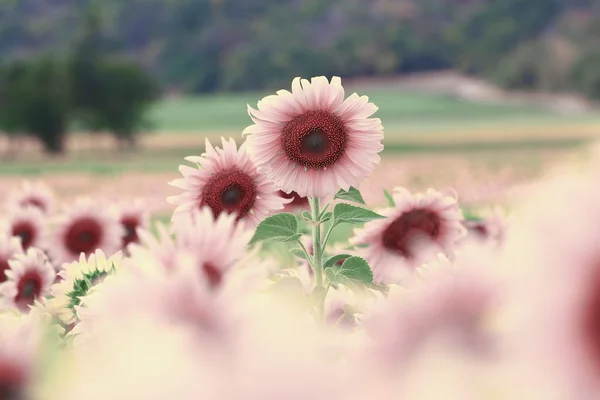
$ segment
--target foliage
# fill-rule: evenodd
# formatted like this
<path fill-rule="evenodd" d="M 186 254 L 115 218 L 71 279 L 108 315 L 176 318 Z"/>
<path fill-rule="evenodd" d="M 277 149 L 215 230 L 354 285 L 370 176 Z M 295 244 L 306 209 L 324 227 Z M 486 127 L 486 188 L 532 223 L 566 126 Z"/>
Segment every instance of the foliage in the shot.
<path fill-rule="evenodd" d="M 97 68 L 98 74 L 99 90 L 95 92 L 95 105 L 89 111 L 87 123 L 89 127 L 97 130 L 105 129 L 121 140 L 132 142 L 140 129 L 147 127 L 146 113 L 151 104 L 158 98 L 159 89 L 154 80 L 145 72 L 139 68 L 136 64 L 119 61 L 113 62 L 101 62 Z"/>
<path fill-rule="evenodd" d="M 42 143 L 48 153 L 62 153 L 64 145 L 64 138 L 67 131 L 69 114 L 67 96 L 64 90 L 65 84 L 64 64 L 53 56 L 44 55 L 39 58 L 27 61 L 15 61 L 4 66 L 0 81 L 0 91 L 2 99 L 2 105 L 0 113 L 3 129 L 10 133 L 26 133 L 37 137 Z"/>
<path fill-rule="evenodd" d="M 248 90 L 283 86 L 294 76 L 337 75 L 344 77 L 381 75 L 453 68 L 494 78 L 510 86 L 527 87 L 541 80 L 531 77 L 531 66 L 519 48 L 525 42 L 534 46 L 550 32 L 570 40 L 597 41 L 600 31 L 587 32 L 586 24 L 597 25 L 598 18 L 591 18 L 585 23 L 570 21 L 583 12 L 593 15 L 600 0 L 573 1 L 561 0 L 474 0 L 458 2 L 447 0 L 379 0 L 372 2 L 365 0 L 298 0 L 283 2 L 272 0 L 255 0 L 251 2 L 196 0 L 141 0 L 125 2 L 114 0 L 58 0 L 52 3 L 29 0 L 3 3 L 0 13 L 0 51 L 8 56 L 48 49 L 67 48 L 72 42 L 70 29 L 81 17 L 81 11 L 93 3 L 101 10 L 105 28 L 104 35 L 94 36 L 89 29 L 80 39 L 89 54 L 99 50 L 99 37 L 105 43 L 104 50 L 118 42 L 125 53 L 141 63 L 166 85 L 192 92 L 210 92 L 224 90 Z M 101 23 L 88 15 L 88 26 Z M 516 53 L 521 59 L 511 64 L 510 57 Z M 527 75 L 523 80 L 514 74 L 521 70 Z M 498 65 L 505 65 L 511 72 L 498 71 Z M 570 42 L 576 50 L 582 43 Z"/>
<path fill-rule="evenodd" d="M 28 93 L 23 86 L 25 82 L 24 78 L 28 71 L 28 63 L 18 60 L 7 64 L 0 66 L 0 129 L 10 135 L 13 136 L 23 132 L 24 128 L 23 124 L 24 118 L 22 115 L 23 110 L 20 106 L 24 101 Z"/>
<path fill-rule="evenodd" d="M 86 13 L 81 37 L 75 44 L 69 59 L 69 78 L 70 98 L 76 115 L 83 126 L 92 131 L 109 131 L 120 140 L 133 143 L 138 131 L 147 126 L 146 113 L 149 106 L 158 98 L 160 91 L 158 85 L 147 73 L 134 63 L 115 58 L 107 51 L 108 47 L 99 15 L 96 9 L 92 8 Z"/>
<path fill-rule="evenodd" d="M 78 125 L 92 131 L 109 131 L 121 141 L 133 145 L 137 132 L 149 125 L 146 116 L 149 107 L 159 96 L 160 90 L 155 80 L 134 62 L 122 60 L 114 53 L 113 42 L 107 39 L 102 29 L 101 16 L 95 8 L 90 8 L 84 14 L 84 22 L 81 35 L 73 45 L 67 57 L 45 55 L 12 60 L 0 68 L 0 129 L 10 135 L 31 134 L 39 139 L 49 153 L 63 153 L 64 141 L 71 120 L 77 121 Z M 6 3 L 4 7 L 11 8 Z"/>
<path fill-rule="evenodd" d="M 543 66 L 547 58 L 543 48 L 540 48 L 537 42 L 528 42 L 520 45 L 506 56 L 499 60 L 496 67 L 491 70 L 492 76 L 498 83 L 507 88 L 512 89 L 516 89 L 520 88 L 530 90 L 535 89 L 542 86 L 543 74 Z"/>
<path fill-rule="evenodd" d="M 600 65 L 600 51 L 594 49 L 585 53 L 577 62 L 573 70 L 573 81 L 576 88 L 590 97 L 596 99 L 600 99 L 600 70 L 597 65 Z"/>

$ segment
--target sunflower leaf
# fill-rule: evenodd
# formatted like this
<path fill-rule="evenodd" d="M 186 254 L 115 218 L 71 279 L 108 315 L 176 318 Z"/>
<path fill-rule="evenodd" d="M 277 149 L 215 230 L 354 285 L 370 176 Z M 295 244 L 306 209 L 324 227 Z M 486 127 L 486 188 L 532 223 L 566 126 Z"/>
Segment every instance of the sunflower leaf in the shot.
<path fill-rule="evenodd" d="M 480 216 L 474 213 L 470 210 L 466 209 L 462 209 L 463 214 L 465 221 L 471 221 L 478 222 L 483 220 L 484 219 Z"/>
<path fill-rule="evenodd" d="M 333 284 L 341 284 L 356 292 L 365 292 L 365 285 L 371 285 L 373 281 L 373 274 L 367 262 L 363 259 L 359 257 L 351 256 L 344 263 L 341 267 L 335 266 L 325 268 L 325 274 L 329 282 Z"/>
<path fill-rule="evenodd" d="M 345 276 L 341 274 L 335 274 L 334 270 L 335 281 L 337 285 L 342 284 L 353 292 L 358 295 L 364 295 L 366 290 L 365 285 L 358 281 L 350 279 Z"/>
<path fill-rule="evenodd" d="M 319 214 L 318 219 L 321 220 L 327 211 L 330 205 L 330 203 L 327 203 L 324 207 Z"/>
<path fill-rule="evenodd" d="M 365 204 L 364 200 L 359 190 L 353 187 L 350 187 L 348 191 L 346 191 L 342 189 L 340 189 L 334 197 L 334 200 L 344 200 L 354 202 L 354 203 Z"/>
<path fill-rule="evenodd" d="M 290 252 L 291 253 L 297 257 L 302 259 L 306 259 L 306 255 L 304 251 L 302 249 L 298 248 L 293 248 L 289 250 Z"/>
<path fill-rule="evenodd" d="M 328 258 L 324 260 L 324 268 L 333 267 L 339 262 L 341 261 L 343 263 L 346 259 L 351 257 L 351 255 L 347 254 L 338 254 L 340 255 L 335 255 Z"/>
<path fill-rule="evenodd" d="M 311 213 L 305 210 L 305 211 L 302 212 L 302 216 L 306 221 L 311 222 L 313 221 Z"/>
<path fill-rule="evenodd" d="M 281 213 L 269 217 L 262 221 L 258 226 L 250 243 L 250 246 L 260 241 L 265 241 L 267 240 L 279 242 L 287 242 L 297 240 L 301 235 L 298 231 L 298 220 L 292 213 Z"/>
<path fill-rule="evenodd" d="M 328 281 L 332 284 L 336 284 L 338 281 L 336 272 L 330 267 L 324 269 L 325 274 Z"/>
<path fill-rule="evenodd" d="M 388 203 L 389 206 L 391 207 L 395 207 L 395 202 L 391 194 L 386 190 L 384 190 L 384 194 Z"/>
<path fill-rule="evenodd" d="M 362 282 L 366 284 L 373 284 L 373 274 L 369 265 L 366 260 L 360 257 L 352 256 L 344 261 L 341 267 L 338 268 L 334 267 L 334 271 L 338 274 L 345 276 L 349 279 L 358 281 Z"/>
<path fill-rule="evenodd" d="M 332 218 L 333 214 L 330 212 L 326 212 L 328 213 L 323 214 L 320 219 L 320 223 L 323 223 L 328 221 Z"/>
<path fill-rule="evenodd" d="M 375 220 L 387 218 L 370 210 L 363 208 L 344 203 L 337 203 L 334 208 L 333 214 L 334 224 L 344 223 L 357 224 L 363 224 Z"/>
<path fill-rule="evenodd" d="M 278 241 L 285 242 L 291 242 L 296 241 L 302 237 L 303 236 L 302 233 L 298 233 L 296 234 L 291 236 L 287 238 Z"/>

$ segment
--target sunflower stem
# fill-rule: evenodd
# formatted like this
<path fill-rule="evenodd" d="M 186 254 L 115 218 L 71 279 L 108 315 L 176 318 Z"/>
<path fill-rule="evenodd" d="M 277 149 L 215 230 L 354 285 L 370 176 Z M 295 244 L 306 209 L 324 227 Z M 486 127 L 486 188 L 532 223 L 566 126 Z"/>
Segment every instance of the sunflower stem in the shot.
<path fill-rule="evenodd" d="M 329 207 L 329 204 L 328 204 L 321 210 L 320 211 L 318 220 L 319 222 L 321 221 L 323 216 L 326 212 Z"/>
<path fill-rule="evenodd" d="M 323 282 L 323 267 L 322 263 L 323 250 L 321 246 L 321 228 L 320 224 L 314 224 L 312 228 L 313 256 L 312 265 L 315 276 L 315 286 L 321 286 Z M 309 198 L 310 207 L 313 220 L 317 221 L 320 214 L 320 202 L 319 198 Z"/>
<path fill-rule="evenodd" d="M 297 240 L 297 242 L 304 253 L 306 257 L 306 258 L 312 266 L 313 260 L 312 262 L 312 257 L 304 245 L 300 240 Z"/>
<path fill-rule="evenodd" d="M 321 224 L 316 224 L 312 226 L 313 255 L 312 260 L 312 265 L 315 281 L 315 287 L 323 286 L 323 254 L 324 250 L 321 245 Z M 313 220 L 317 221 L 320 214 L 320 202 L 319 198 L 308 197 Z M 316 306 L 317 323 L 325 323 L 325 307 L 324 303 L 325 299 L 323 298 Z"/>
<path fill-rule="evenodd" d="M 334 228 L 338 225 L 334 222 L 330 227 L 325 235 L 325 237 L 322 243 L 323 250 L 325 249 L 331 235 L 334 229 Z"/>

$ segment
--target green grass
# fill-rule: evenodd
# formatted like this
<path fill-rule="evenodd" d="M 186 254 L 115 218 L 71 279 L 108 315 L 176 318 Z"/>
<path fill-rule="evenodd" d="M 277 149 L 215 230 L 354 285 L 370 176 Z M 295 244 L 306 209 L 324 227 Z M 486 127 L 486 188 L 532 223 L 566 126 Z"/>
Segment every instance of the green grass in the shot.
<path fill-rule="evenodd" d="M 393 154 L 462 153 L 467 154 L 480 151 L 503 152 L 528 149 L 535 150 L 570 148 L 584 144 L 586 140 L 595 134 L 592 123 L 600 123 L 600 113 L 591 113 L 574 117 L 565 117 L 534 107 L 489 105 L 469 103 L 447 96 L 393 90 L 378 89 L 357 92 L 367 94 L 380 108 L 376 115 L 383 120 L 386 134 L 384 153 Z M 101 149 L 70 154 L 66 159 L 50 159 L 45 157 L 21 158 L 12 162 L 0 160 L 0 175 L 37 176 L 47 174 L 60 174 L 80 172 L 101 176 L 110 176 L 130 172 L 158 173 L 175 172 L 185 156 L 202 153 L 204 145 L 204 135 L 215 139 L 215 134 L 235 137 L 241 140 L 241 132 L 251 121 L 246 112 L 246 104 L 256 105 L 265 93 L 245 93 L 241 94 L 224 94 L 164 101 L 156 105 L 151 114 L 160 143 L 134 153 L 118 153 L 111 149 Z M 165 139 L 169 141 L 169 135 L 177 135 L 186 139 L 174 149 L 160 148 Z"/>
<path fill-rule="evenodd" d="M 177 169 L 180 164 L 185 163 L 184 157 L 194 154 L 202 153 L 204 146 L 171 150 L 143 150 L 133 153 L 116 153 L 111 150 L 100 150 L 92 152 L 87 151 L 76 154 L 71 154 L 67 159 L 53 159 L 43 158 L 0 162 L 0 175 L 16 175 L 37 176 L 51 174 L 83 173 L 101 176 L 112 175 L 117 175 L 128 172 L 158 173 L 171 172 L 177 173 Z"/>
<path fill-rule="evenodd" d="M 226 131 L 242 129 L 251 123 L 245 107 L 249 104 L 256 106 L 257 101 L 261 98 L 261 94 L 220 94 L 218 95 L 209 95 L 173 100 L 166 100 L 158 104 L 151 112 L 151 119 L 155 125 L 155 129 L 159 131 Z"/>
<path fill-rule="evenodd" d="M 563 116 L 532 106 L 474 104 L 448 96 L 393 90 L 378 89 L 357 92 L 367 95 L 379 108 L 376 116 L 382 119 L 387 131 L 398 135 L 405 131 L 416 131 L 420 132 L 435 131 L 442 129 L 466 127 L 471 128 L 501 126 L 515 126 L 543 124 L 565 124 L 587 122 L 600 122 L 600 112 L 574 117 Z M 230 94 L 210 95 L 172 100 L 166 100 L 158 104 L 152 111 L 151 117 L 157 131 L 174 131 L 189 132 L 216 131 L 239 132 L 252 123 L 247 113 L 246 104 L 256 107 L 256 103 L 263 97 L 265 93 L 245 93 L 241 94 Z"/>

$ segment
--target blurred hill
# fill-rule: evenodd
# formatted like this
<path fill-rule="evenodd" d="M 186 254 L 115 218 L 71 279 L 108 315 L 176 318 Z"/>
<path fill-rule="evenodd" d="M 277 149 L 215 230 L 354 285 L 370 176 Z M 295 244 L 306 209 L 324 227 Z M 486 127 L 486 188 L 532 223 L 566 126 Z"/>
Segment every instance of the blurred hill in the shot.
<path fill-rule="evenodd" d="M 576 91 L 598 98 L 600 90 L 600 0 L 250 0 L 6 0 L 0 0 L 0 59 L 9 59 L 46 51 L 61 54 L 72 42 L 84 12 L 93 2 L 97 5 L 107 30 L 105 45 L 112 50 L 126 54 L 141 64 L 173 92 L 201 92 L 251 90 L 287 86 L 292 76 L 339 75 L 345 78 L 390 76 L 426 71 L 454 70 L 486 79 L 504 88 L 543 91 Z"/>

